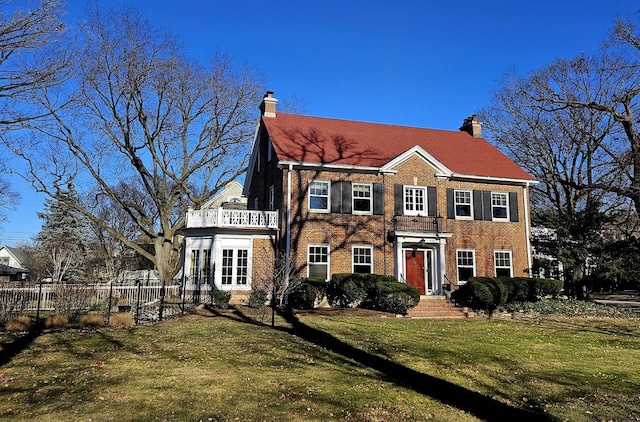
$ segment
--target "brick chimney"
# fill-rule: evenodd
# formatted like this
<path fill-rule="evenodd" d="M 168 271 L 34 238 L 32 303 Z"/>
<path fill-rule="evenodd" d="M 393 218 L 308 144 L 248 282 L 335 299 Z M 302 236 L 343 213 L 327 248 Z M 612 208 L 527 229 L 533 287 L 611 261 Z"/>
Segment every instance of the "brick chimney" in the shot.
<path fill-rule="evenodd" d="M 263 117 L 267 117 L 274 118 L 276 117 L 276 105 L 278 101 L 277 99 L 273 97 L 274 91 L 267 91 L 259 108 Z"/>
<path fill-rule="evenodd" d="M 477 118 L 476 114 L 466 118 L 462 125 L 459 129 L 461 131 L 465 131 L 472 135 L 475 138 L 482 138 L 481 128 L 482 124 Z"/>

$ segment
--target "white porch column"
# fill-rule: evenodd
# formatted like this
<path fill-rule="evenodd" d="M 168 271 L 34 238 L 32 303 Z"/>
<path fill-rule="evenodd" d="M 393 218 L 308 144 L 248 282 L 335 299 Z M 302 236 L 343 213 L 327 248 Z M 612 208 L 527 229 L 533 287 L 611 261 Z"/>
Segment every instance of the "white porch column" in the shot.
<path fill-rule="evenodd" d="M 445 272 L 446 266 L 445 253 L 445 249 L 446 239 L 439 239 L 438 258 L 438 275 L 437 279 L 438 285 L 438 292 L 443 293 L 443 287 L 445 280 Z"/>

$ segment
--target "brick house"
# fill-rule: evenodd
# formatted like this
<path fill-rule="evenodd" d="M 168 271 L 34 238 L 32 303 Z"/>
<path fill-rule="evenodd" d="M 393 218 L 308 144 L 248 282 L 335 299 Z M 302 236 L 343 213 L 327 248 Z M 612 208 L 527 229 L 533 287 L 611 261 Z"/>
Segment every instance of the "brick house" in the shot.
<path fill-rule="evenodd" d="M 278 219 L 269 231 L 274 249 L 291 261 L 301 276 L 329 278 L 336 273 L 364 272 L 391 275 L 418 288 L 422 295 L 442 295 L 450 282 L 456 284 L 474 276 L 527 276 L 532 265 L 529 238 L 529 187 L 535 180 L 481 136 L 481 124 L 474 115 L 465 120 L 459 131 L 437 130 L 313 117 L 275 112 L 277 101 L 269 91 L 260 106 L 261 114 L 243 190 L 249 210 Z M 248 254 L 257 253 L 255 247 Z"/>

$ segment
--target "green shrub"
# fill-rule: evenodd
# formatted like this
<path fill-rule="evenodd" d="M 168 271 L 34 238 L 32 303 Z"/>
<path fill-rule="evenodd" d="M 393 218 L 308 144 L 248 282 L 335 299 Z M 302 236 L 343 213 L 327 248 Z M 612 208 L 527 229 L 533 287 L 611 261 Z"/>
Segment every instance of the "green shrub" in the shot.
<path fill-rule="evenodd" d="M 465 306 L 477 309 L 492 311 L 508 303 L 526 301 L 534 301 L 541 297 L 548 295 L 556 296 L 562 288 L 563 284 L 560 280 L 528 278 L 505 278 L 471 277 L 469 281 L 452 294 L 452 300 Z"/>
<path fill-rule="evenodd" d="M 230 292 L 226 292 L 221 290 L 213 289 L 210 294 L 211 296 L 212 306 L 223 309 L 228 309 L 231 296 Z"/>
<path fill-rule="evenodd" d="M 324 296 L 327 289 L 327 284 L 324 279 L 314 278 L 310 278 L 306 279 L 303 279 L 299 286 L 288 295 L 288 305 L 296 309 L 313 309 L 316 305 Z"/>
<path fill-rule="evenodd" d="M 259 289 L 254 289 L 249 296 L 248 305 L 251 308 L 258 309 L 264 307 L 268 299 L 268 294 L 266 291 Z"/>
<path fill-rule="evenodd" d="M 507 287 L 509 288 L 508 294 L 507 303 L 527 301 L 529 297 L 529 278 L 518 277 L 510 279 L 507 279 L 508 283 Z"/>
<path fill-rule="evenodd" d="M 369 281 L 361 274 L 334 274 L 327 287 L 327 300 L 332 307 L 344 308 L 349 307 L 358 307 L 366 297 L 369 285 Z"/>
<path fill-rule="evenodd" d="M 557 297 L 560 292 L 564 286 L 562 281 L 560 280 L 541 278 L 530 278 L 529 281 L 529 300 L 536 300 L 545 296 L 550 296 Z"/>
<path fill-rule="evenodd" d="M 409 308 L 416 306 L 420 299 L 419 291 L 414 287 L 410 285 L 396 281 L 379 281 L 376 285 L 371 298 L 370 299 L 373 309 L 402 315 L 406 315 Z M 368 305 L 369 300 L 364 305 Z"/>

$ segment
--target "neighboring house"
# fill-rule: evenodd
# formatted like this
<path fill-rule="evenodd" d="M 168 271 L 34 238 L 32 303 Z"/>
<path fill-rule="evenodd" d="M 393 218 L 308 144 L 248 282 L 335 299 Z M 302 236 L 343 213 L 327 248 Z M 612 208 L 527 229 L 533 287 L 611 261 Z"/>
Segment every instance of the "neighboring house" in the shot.
<path fill-rule="evenodd" d="M 0 282 L 19 281 L 26 281 L 30 272 L 25 266 L 27 258 L 23 251 L 18 248 L 15 248 L 6 246 L 2 246 L 0 249 Z"/>
<path fill-rule="evenodd" d="M 220 208 L 247 209 L 247 198 L 242 196 L 243 186 L 237 181 L 233 180 L 225 185 L 223 189 L 215 196 L 204 204 L 202 208 L 205 209 Z"/>
<path fill-rule="evenodd" d="M 274 224 L 261 221 L 256 225 L 273 243 L 274 249 L 292 261 L 301 276 L 329 279 L 335 273 L 368 273 L 387 274 L 415 286 L 424 295 L 442 295 L 449 282 L 457 284 L 473 276 L 527 276 L 532 266 L 529 213 L 529 187 L 535 180 L 481 136 L 481 124 L 474 115 L 466 120 L 459 131 L 436 130 L 277 113 L 274 93 L 268 92 L 261 106 L 261 116 L 244 185 L 244 194 L 253 213 L 276 219 Z M 206 252 L 207 244 L 200 254 L 212 254 L 220 265 L 214 271 L 217 287 L 220 276 L 229 273 L 233 285 L 236 255 L 218 255 L 220 250 Z M 248 232 L 239 237 L 224 237 L 229 244 L 244 239 L 249 269 L 258 250 L 264 254 L 273 253 L 250 245 Z M 222 235 L 220 226 L 199 224 L 200 236 Z M 188 256 L 184 259 L 186 271 L 194 267 Z M 252 271 L 247 271 L 246 287 L 250 288 Z M 198 245 L 192 242 L 186 253 L 194 253 Z"/>

